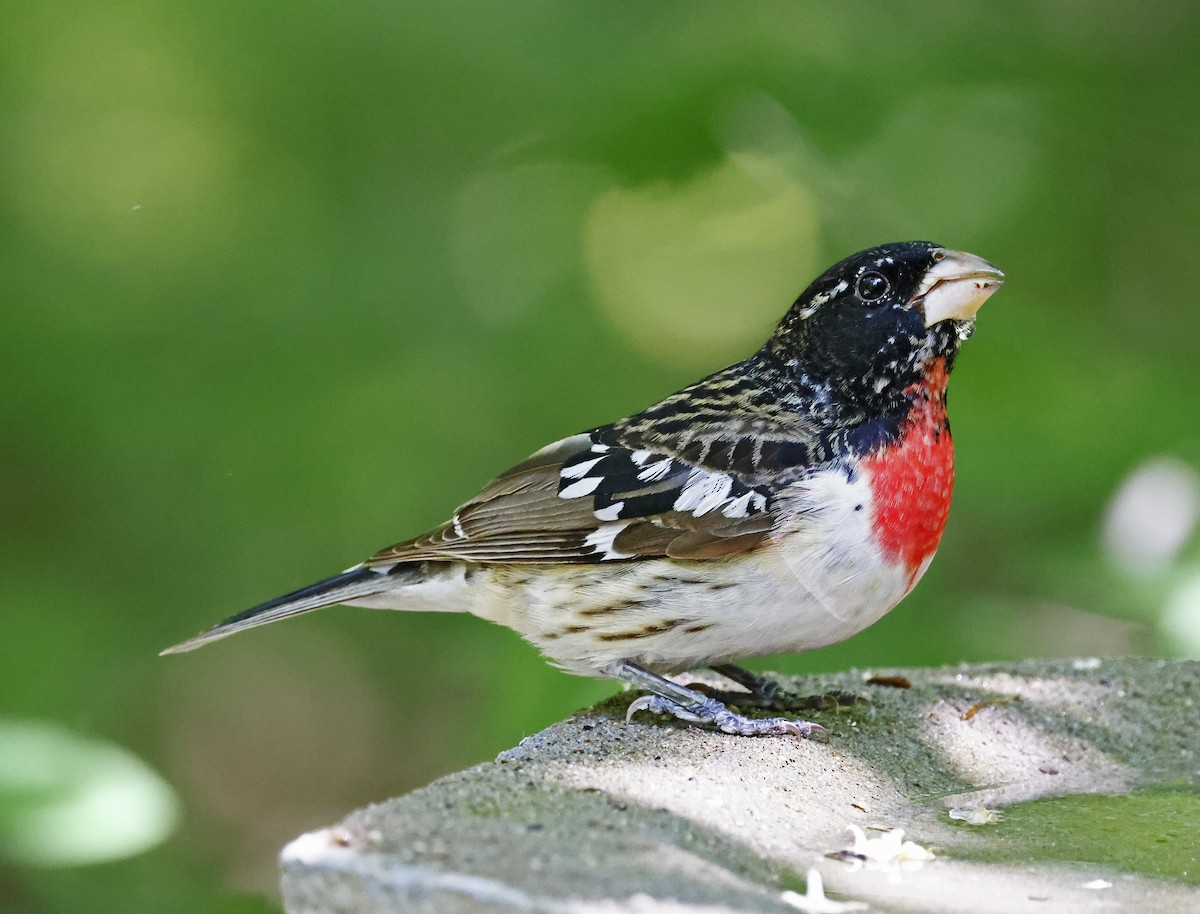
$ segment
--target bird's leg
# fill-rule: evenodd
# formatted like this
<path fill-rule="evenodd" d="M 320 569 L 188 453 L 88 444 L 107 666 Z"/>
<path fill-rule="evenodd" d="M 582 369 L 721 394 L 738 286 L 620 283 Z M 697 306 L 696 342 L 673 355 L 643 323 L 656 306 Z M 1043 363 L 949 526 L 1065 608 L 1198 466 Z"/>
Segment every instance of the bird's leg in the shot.
<path fill-rule="evenodd" d="M 787 691 L 775 681 L 733 664 L 723 664 L 710 667 L 714 672 L 743 686 L 749 692 L 706 691 L 707 695 L 721 702 L 735 705 L 783 711 L 812 710 L 837 710 L 839 706 L 856 704 L 864 701 L 859 696 L 839 691 L 824 694 L 805 696 Z"/>
<path fill-rule="evenodd" d="M 628 661 L 619 661 L 605 672 L 650 693 L 637 698 L 628 708 L 627 719 L 639 711 L 671 715 L 690 723 L 714 726 L 726 733 L 749 736 L 766 735 L 793 735 L 806 737 L 823 734 L 826 730 L 818 724 L 805 721 L 782 718 L 753 719 L 734 713 L 716 699 L 670 681 Z"/>

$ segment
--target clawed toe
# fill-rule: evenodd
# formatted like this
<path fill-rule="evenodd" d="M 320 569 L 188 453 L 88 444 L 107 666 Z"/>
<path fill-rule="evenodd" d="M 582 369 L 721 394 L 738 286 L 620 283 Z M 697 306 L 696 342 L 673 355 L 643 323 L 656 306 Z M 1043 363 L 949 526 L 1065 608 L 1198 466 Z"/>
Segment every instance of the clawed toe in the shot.
<path fill-rule="evenodd" d="M 798 736 L 803 736 L 804 739 L 814 739 L 823 742 L 829 741 L 829 730 L 821 726 L 821 724 L 810 721 L 788 721 L 792 726 L 792 732 Z"/>
<path fill-rule="evenodd" d="M 648 711 L 652 713 L 665 713 L 654 706 L 658 696 L 648 695 L 642 695 L 629 704 L 626 715 L 626 723 L 630 722 L 635 714 L 641 711 Z"/>

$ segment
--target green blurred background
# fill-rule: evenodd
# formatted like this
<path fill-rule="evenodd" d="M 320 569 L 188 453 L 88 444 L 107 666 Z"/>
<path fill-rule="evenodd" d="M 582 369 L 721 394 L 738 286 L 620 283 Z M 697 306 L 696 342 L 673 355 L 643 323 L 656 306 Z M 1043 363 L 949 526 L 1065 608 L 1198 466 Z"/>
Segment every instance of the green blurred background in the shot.
<path fill-rule="evenodd" d="M 1009 274 L 960 359 L 951 403 L 959 460 L 958 492 L 941 554 L 915 595 L 870 631 L 832 649 L 757 664 L 790 672 L 1107 652 L 1200 656 L 1199 462 L 1200 10 L 1194 3 L 838 4 L 782 3 L 140 2 L 7 3 L 0 59 L 0 289 L 4 309 L 0 455 L 0 911 L 273 911 L 276 851 L 290 837 L 493 754 L 618 687 L 559 674 L 513 634 L 471 618 L 330 610 L 177 658 L 156 651 L 239 609 L 338 570 L 439 521 L 494 474 L 548 441 L 632 411 L 756 348 L 793 298 L 824 266 L 871 243 L 923 237 L 989 257 Z"/>

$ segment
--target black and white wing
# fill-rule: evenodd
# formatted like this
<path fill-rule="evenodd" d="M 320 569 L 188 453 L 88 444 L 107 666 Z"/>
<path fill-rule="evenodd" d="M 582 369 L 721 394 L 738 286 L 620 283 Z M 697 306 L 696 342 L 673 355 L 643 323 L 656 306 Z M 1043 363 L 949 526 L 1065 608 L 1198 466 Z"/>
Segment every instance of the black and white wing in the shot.
<path fill-rule="evenodd" d="M 716 558 L 753 548 L 769 534 L 775 524 L 775 494 L 831 458 L 830 442 L 819 434 L 819 427 L 782 399 L 754 358 L 718 373 L 626 420 L 561 440 L 541 450 L 494 481 L 439 528 L 376 554 L 366 564 L 375 567 L 430 558 L 499 563 L 578 563 L 619 561 L 654 556 L 694 559 Z"/>
<path fill-rule="evenodd" d="M 586 563 L 659 556 L 701 559 L 742 551 L 761 541 L 772 527 L 771 496 L 766 486 L 749 486 L 730 473 L 695 466 L 671 456 L 604 442 L 607 428 L 557 441 L 504 474 L 456 512 L 452 520 L 420 537 L 383 550 L 367 561 L 370 567 L 426 559 L 454 559 L 471 562 L 508 563 Z"/>

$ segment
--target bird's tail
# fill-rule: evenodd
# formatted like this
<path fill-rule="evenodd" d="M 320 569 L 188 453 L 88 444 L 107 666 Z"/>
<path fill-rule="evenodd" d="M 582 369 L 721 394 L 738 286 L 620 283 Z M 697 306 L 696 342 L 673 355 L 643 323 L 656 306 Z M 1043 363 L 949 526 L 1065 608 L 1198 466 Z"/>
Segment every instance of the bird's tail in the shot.
<path fill-rule="evenodd" d="M 388 590 L 395 584 L 395 579 L 360 566 L 293 592 L 263 603 L 233 616 L 194 637 L 161 651 L 161 655 L 187 652 L 228 636 L 248 629 L 330 605 Z"/>

